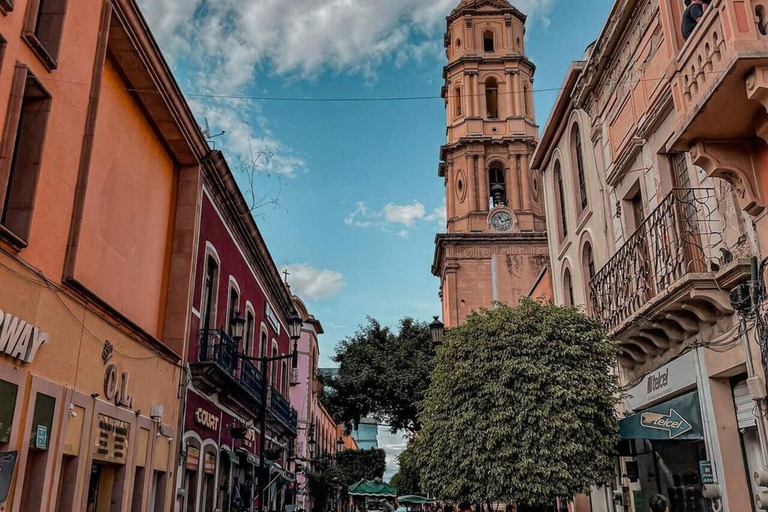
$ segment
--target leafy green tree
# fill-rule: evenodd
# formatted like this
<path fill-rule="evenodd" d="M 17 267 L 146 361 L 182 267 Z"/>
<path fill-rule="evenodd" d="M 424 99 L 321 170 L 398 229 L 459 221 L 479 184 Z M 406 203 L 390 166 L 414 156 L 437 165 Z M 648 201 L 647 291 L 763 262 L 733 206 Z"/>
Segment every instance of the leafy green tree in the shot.
<path fill-rule="evenodd" d="M 397 333 L 370 317 L 368 324 L 360 328 L 355 335 L 339 343 L 334 361 L 339 365 L 338 376 L 323 382 L 329 389 L 323 400 L 329 411 L 339 422 L 352 426 L 365 417 L 372 417 L 390 426 L 392 431 L 406 430 L 412 433 L 420 430 L 421 425 L 418 419 L 418 404 L 423 399 L 430 382 L 430 375 L 434 365 L 435 348 L 431 340 L 428 324 L 408 318 L 401 319 Z"/>
<path fill-rule="evenodd" d="M 616 349 L 599 324 L 576 309 L 559 307 L 526 299 L 515 309 L 500 304 L 496 310 L 473 313 L 463 326 L 448 331 L 437 359 L 421 417 L 424 427 L 414 441 L 422 482 L 426 489 L 446 501 L 468 500 L 475 503 L 497 502 L 549 506 L 557 499 L 587 492 L 594 485 L 608 482 L 613 474 L 618 427 L 615 409 L 619 394 L 617 380 L 612 374 Z"/>
<path fill-rule="evenodd" d="M 398 495 L 408 495 L 423 494 L 424 492 L 421 487 L 420 480 L 419 467 L 414 448 L 415 444 L 411 441 L 406 448 L 398 457 L 400 469 L 393 477 L 390 483 L 393 487 L 398 488 Z"/>
<path fill-rule="evenodd" d="M 342 485 L 346 488 L 362 480 L 372 480 L 378 478 L 382 478 L 386 469 L 386 452 L 381 449 L 372 449 L 368 450 L 349 450 L 341 452 L 336 455 L 336 469 L 339 474 L 339 478 Z"/>
<path fill-rule="evenodd" d="M 342 487 L 338 471 L 334 468 L 327 465 L 321 465 L 314 471 L 306 473 L 306 483 L 308 492 L 313 504 L 313 512 L 324 512 L 329 510 L 331 504 L 342 491 Z"/>

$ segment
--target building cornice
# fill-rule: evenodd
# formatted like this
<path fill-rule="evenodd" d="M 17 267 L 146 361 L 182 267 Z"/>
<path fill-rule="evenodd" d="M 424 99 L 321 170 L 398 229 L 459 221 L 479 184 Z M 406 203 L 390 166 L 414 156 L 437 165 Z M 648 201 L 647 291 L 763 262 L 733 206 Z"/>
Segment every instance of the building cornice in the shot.
<path fill-rule="evenodd" d="M 442 277 L 443 266 L 446 262 L 446 247 L 485 247 L 505 245 L 511 245 L 523 247 L 547 246 L 548 240 L 546 232 L 518 232 L 514 233 L 449 233 L 437 234 L 435 240 L 435 250 L 432 268 L 433 276 Z"/>
<path fill-rule="evenodd" d="M 511 5 L 505 0 L 465 0 L 455 9 L 451 13 L 446 19 L 449 25 L 457 19 L 463 16 L 495 16 L 509 14 L 515 17 L 523 23 L 527 21 L 527 16 L 518 9 Z M 492 10 L 480 10 L 484 7 L 492 7 Z"/>

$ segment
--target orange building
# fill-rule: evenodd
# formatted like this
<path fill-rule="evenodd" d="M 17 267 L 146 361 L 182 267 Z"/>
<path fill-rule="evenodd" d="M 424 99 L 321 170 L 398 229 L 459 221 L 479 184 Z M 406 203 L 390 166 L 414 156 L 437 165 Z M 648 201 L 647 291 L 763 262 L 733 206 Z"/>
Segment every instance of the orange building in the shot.
<path fill-rule="evenodd" d="M 9 512 L 170 510 L 174 497 L 172 472 L 178 455 L 179 385 L 188 330 L 201 194 L 200 162 L 209 149 L 133 0 L 0 0 L 0 234 L 0 466 L 4 474 L 13 473 L 4 507 Z"/>
<path fill-rule="evenodd" d="M 463 0 L 448 17 L 445 44 L 449 62 L 444 71 L 445 85 L 443 89 L 447 116 L 447 144 L 442 148 L 439 175 L 445 181 L 448 224 L 448 234 L 437 235 L 435 257 L 431 272 L 440 279 L 444 321 L 449 327 L 461 324 L 471 312 L 483 307 L 491 308 L 497 301 L 513 305 L 528 294 L 548 260 L 543 204 L 536 177 L 530 172 L 529 161 L 538 140 L 531 90 L 535 66 L 525 55 L 524 40 L 525 15 L 505 0 Z"/>

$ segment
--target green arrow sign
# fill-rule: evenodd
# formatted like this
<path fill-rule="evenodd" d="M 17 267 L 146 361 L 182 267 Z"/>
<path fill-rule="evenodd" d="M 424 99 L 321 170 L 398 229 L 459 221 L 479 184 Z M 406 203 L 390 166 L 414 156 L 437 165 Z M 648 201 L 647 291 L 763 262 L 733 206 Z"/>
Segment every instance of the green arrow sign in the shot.
<path fill-rule="evenodd" d="M 641 413 L 641 426 L 652 429 L 667 431 L 670 439 L 674 439 L 690 431 L 692 428 L 691 424 L 687 421 L 674 409 L 670 409 L 669 415 L 660 414 L 652 412 Z"/>
<path fill-rule="evenodd" d="M 698 392 L 693 392 L 652 407 L 623 419 L 620 422 L 620 433 L 622 439 L 672 440 L 703 440 L 703 432 Z"/>

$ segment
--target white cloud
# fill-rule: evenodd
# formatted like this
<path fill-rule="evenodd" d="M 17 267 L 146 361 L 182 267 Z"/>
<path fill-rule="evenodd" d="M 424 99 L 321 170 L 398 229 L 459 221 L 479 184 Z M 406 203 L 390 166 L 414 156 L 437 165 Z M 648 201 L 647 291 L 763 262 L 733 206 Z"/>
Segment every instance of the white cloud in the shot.
<path fill-rule="evenodd" d="M 404 451 L 407 446 L 408 440 L 403 432 L 399 432 L 393 435 L 387 427 L 379 427 L 378 438 L 379 447 L 385 450 L 386 454 L 386 470 L 384 480 L 389 481 L 394 474 L 399 470 L 399 463 L 397 457 Z"/>
<path fill-rule="evenodd" d="M 281 273 L 286 270 L 289 272 L 288 281 L 293 292 L 303 299 L 316 300 L 322 300 L 331 298 L 339 293 L 342 289 L 344 285 L 344 276 L 337 272 L 326 269 L 318 269 L 307 263 L 282 265 L 279 267 Z"/>
<path fill-rule="evenodd" d="M 381 210 L 373 210 L 366 203 L 358 202 L 355 209 L 346 216 L 344 220 L 346 225 L 362 228 L 378 228 L 388 232 L 394 232 L 398 237 L 407 238 L 412 230 L 416 229 L 421 224 L 433 223 L 444 229 L 447 222 L 447 217 L 445 204 L 436 208 L 428 214 L 424 204 L 418 201 L 412 203 L 401 205 L 393 203 L 386 204 Z"/>

